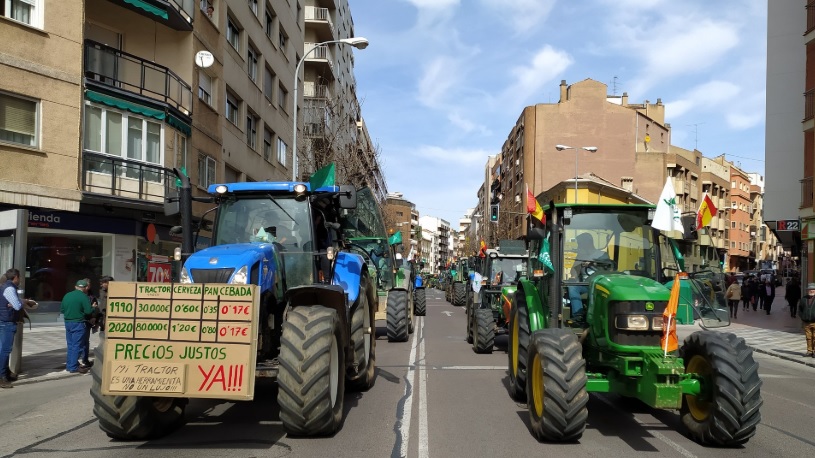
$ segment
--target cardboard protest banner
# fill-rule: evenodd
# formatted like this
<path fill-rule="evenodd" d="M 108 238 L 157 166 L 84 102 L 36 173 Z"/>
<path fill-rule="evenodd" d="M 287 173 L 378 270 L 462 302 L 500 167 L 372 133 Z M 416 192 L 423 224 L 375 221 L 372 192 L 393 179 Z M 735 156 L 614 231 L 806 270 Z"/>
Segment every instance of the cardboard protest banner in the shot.
<path fill-rule="evenodd" d="M 249 400 L 253 399 L 259 311 L 259 293 L 256 285 L 212 284 L 186 284 L 111 282 L 109 286 L 104 351 L 102 394 L 109 395 L 153 396 Z"/>

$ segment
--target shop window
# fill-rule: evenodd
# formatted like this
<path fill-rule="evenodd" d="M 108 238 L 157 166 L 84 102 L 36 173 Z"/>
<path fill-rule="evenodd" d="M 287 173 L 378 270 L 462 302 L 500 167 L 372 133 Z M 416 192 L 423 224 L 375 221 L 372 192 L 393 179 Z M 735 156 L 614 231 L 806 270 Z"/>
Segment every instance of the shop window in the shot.
<path fill-rule="evenodd" d="M 105 235 L 53 234 L 29 231 L 27 239 L 25 296 L 39 302 L 60 302 L 63 296 L 74 289 L 76 281 L 86 278 L 91 279 L 91 292 L 98 292 L 98 280 L 103 274 L 103 264 L 106 254 L 103 246 Z"/>

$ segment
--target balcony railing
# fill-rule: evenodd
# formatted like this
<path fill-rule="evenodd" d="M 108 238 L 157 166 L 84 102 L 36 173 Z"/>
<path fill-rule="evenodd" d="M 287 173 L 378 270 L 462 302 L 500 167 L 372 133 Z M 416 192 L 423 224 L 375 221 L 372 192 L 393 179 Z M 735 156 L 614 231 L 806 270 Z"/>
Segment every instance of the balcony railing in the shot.
<path fill-rule="evenodd" d="M 808 177 L 800 180 L 801 186 L 801 201 L 800 208 L 813 208 L 813 177 Z"/>
<path fill-rule="evenodd" d="M 310 98 L 314 98 L 331 99 L 331 94 L 329 88 L 327 85 L 316 84 L 308 82 L 304 83 L 304 97 Z"/>
<path fill-rule="evenodd" d="M 328 8 L 324 8 L 311 6 L 305 6 L 305 21 L 324 24 L 330 37 L 334 38 L 334 25 Z"/>
<path fill-rule="evenodd" d="M 121 89 L 162 102 L 174 108 L 187 115 L 192 115 L 192 87 L 168 68 L 137 56 L 119 50 L 97 42 L 85 40 L 85 77 L 102 84 Z"/>
<path fill-rule="evenodd" d="M 815 29 L 815 1 L 809 1 L 806 6 L 807 16 L 807 22 L 805 34 Z"/>
<path fill-rule="evenodd" d="M 805 99 L 805 112 L 803 121 L 806 121 L 815 118 L 815 89 L 810 89 L 804 93 Z"/>
<path fill-rule="evenodd" d="M 305 53 L 309 53 L 305 61 L 326 63 L 333 73 L 334 64 L 333 57 L 328 45 L 322 45 L 316 46 L 318 43 L 306 42 L 304 46 Z M 310 51 L 316 47 L 315 51 Z"/>
<path fill-rule="evenodd" d="M 91 193 L 152 202 L 162 204 L 171 184 L 175 178 L 171 171 L 161 166 L 148 164 L 114 156 L 87 151 L 83 151 L 82 180 L 82 190 Z"/>

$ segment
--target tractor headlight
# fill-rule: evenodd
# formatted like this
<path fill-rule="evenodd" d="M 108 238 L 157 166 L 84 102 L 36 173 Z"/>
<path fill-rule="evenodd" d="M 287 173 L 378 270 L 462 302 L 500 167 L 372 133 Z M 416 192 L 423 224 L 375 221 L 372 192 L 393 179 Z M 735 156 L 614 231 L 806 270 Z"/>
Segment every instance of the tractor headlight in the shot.
<path fill-rule="evenodd" d="M 186 267 L 182 267 L 182 269 L 180 275 L 179 282 L 182 283 L 187 284 L 192 283 L 192 280 Z"/>
<path fill-rule="evenodd" d="M 647 331 L 649 328 L 649 321 L 647 317 L 643 315 L 620 315 L 615 318 L 615 327 L 620 330 L 639 331 Z"/>
<path fill-rule="evenodd" d="M 234 274 L 231 283 L 234 284 L 247 284 L 248 274 L 248 266 L 243 266 Z"/>
<path fill-rule="evenodd" d="M 662 330 L 663 328 L 663 318 L 662 316 L 658 316 L 653 318 L 652 323 L 652 329 L 655 330 Z"/>

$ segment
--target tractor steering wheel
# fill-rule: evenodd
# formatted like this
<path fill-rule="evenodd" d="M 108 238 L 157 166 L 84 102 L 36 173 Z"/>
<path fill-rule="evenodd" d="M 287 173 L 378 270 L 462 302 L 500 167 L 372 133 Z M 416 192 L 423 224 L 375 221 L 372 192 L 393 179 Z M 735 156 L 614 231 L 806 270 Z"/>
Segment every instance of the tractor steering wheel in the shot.
<path fill-rule="evenodd" d="M 599 271 L 616 271 L 616 264 L 613 260 L 607 259 L 600 259 L 602 260 L 595 259 L 591 260 L 585 259 L 575 259 L 575 262 L 580 262 L 578 273 L 578 277 L 580 281 L 585 281 L 590 277 Z"/>

